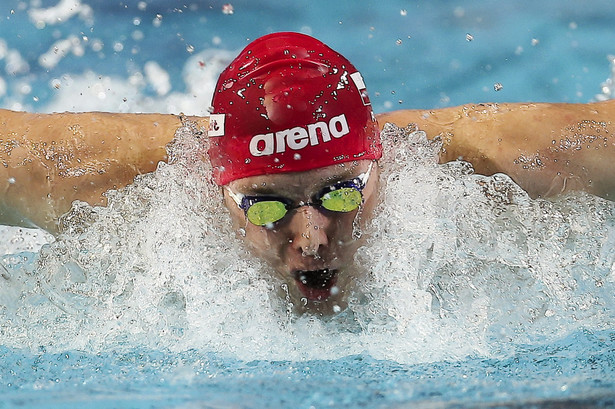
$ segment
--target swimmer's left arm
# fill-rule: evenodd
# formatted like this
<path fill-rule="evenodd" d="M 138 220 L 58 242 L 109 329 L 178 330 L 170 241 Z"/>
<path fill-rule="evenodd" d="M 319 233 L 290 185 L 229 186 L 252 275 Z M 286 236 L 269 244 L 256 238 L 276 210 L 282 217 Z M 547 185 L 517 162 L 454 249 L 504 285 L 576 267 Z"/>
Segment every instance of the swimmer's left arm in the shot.
<path fill-rule="evenodd" d="M 525 104 L 479 104 L 433 110 L 403 110 L 379 115 L 381 126 L 388 121 L 402 127 L 414 122 L 432 138 L 440 135 L 444 143 L 440 158 L 442 163 L 458 159 L 466 160 L 472 163 L 477 173 L 489 175 L 500 172 L 508 175 L 533 197 L 547 197 L 574 190 L 582 190 L 615 201 L 615 99 L 603 102 L 586 104 L 551 104 L 547 103 Z"/>

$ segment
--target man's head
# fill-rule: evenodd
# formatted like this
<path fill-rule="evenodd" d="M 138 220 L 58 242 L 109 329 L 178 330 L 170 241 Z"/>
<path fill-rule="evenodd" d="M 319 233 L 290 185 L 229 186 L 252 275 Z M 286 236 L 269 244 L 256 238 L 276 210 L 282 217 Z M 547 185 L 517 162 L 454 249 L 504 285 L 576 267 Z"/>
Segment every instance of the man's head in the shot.
<path fill-rule="evenodd" d="M 352 274 L 349 270 L 354 254 L 360 243 L 354 233 L 368 216 L 374 204 L 378 169 L 374 162 L 382 155 L 378 128 L 361 75 L 348 60 L 316 39 L 296 33 L 277 33 L 260 38 L 248 45 L 220 76 L 213 99 L 213 113 L 210 119 L 210 155 L 216 183 L 224 187 L 225 202 L 237 227 L 254 253 L 269 262 L 289 285 L 290 294 L 314 301 L 334 300 L 346 277 Z"/>

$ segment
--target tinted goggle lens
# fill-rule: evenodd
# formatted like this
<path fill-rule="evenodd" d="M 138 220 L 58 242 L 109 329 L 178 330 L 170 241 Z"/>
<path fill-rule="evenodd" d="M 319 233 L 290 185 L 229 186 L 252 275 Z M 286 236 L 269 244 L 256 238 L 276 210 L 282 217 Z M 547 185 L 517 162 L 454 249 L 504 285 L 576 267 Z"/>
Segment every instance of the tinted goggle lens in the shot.
<path fill-rule="evenodd" d="M 273 200 L 260 200 L 250 204 L 245 212 L 248 219 L 252 224 L 259 226 L 263 226 L 274 223 L 282 219 L 286 214 L 289 207 L 281 201 Z M 325 193 L 319 200 L 319 205 L 330 211 L 339 212 L 350 212 L 358 208 L 362 202 L 362 196 L 360 191 L 354 187 L 343 187 Z"/>
<path fill-rule="evenodd" d="M 321 206 L 328 210 L 338 212 L 349 212 L 358 208 L 362 202 L 362 196 L 360 191 L 352 187 L 344 187 L 328 192 L 320 198 Z"/>
<path fill-rule="evenodd" d="M 273 223 L 282 219 L 286 215 L 287 211 L 286 205 L 279 201 L 269 200 L 254 202 L 246 211 L 246 216 L 250 222 L 258 226 L 262 226 Z"/>

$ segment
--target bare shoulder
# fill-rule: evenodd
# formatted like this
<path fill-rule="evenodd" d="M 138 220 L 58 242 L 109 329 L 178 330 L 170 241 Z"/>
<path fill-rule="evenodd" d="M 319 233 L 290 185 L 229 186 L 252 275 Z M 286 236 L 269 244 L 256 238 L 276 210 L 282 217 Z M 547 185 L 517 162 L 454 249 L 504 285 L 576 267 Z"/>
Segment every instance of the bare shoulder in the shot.
<path fill-rule="evenodd" d="M 182 124 L 178 116 L 158 114 L 124 114 L 97 112 L 41 114 L 0 110 L 0 223 L 27 225 L 31 223 L 51 231 L 56 231 L 58 217 L 67 211 L 74 200 L 82 200 L 94 205 L 102 205 L 106 203 L 103 193 L 110 189 L 120 188 L 132 182 L 136 175 L 153 171 L 160 161 L 166 160 L 166 144 L 172 140 L 176 130 Z"/>
<path fill-rule="evenodd" d="M 391 122 L 399 126 L 415 123 L 431 137 L 440 136 L 443 141 L 443 149 L 440 156 L 441 163 L 460 158 L 471 162 L 477 172 L 483 174 L 504 173 L 510 176 L 532 196 L 551 196 L 572 190 L 583 190 L 612 200 L 615 196 L 615 175 L 612 170 L 615 162 L 615 99 L 601 102 L 583 104 L 555 103 L 469 104 L 461 106 L 434 110 L 404 110 L 381 114 L 378 118 L 382 125 L 386 122 Z"/>

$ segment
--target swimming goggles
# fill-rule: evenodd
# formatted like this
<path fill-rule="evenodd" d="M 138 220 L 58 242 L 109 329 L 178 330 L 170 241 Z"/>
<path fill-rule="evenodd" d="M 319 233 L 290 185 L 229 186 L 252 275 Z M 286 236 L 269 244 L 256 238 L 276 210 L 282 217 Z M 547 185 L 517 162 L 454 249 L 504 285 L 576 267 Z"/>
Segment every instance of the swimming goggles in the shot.
<path fill-rule="evenodd" d="M 350 212 L 358 208 L 363 202 L 362 192 L 368 181 L 374 162 L 371 162 L 366 172 L 359 175 L 351 180 L 341 181 L 320 190 L 310 202 L 300 202 L 296 204 L 284 197 L 269 195 L 258 195 L 250 196 L 232 191 L 228 186 L 224 186 L 229 195 L 244 212 L 248 221 L 257 226 L 269 226 L 285 217 L 288 211 L 305 206 L 314 206 L 321 207 L 330 211 L 344 213 Z"/>

